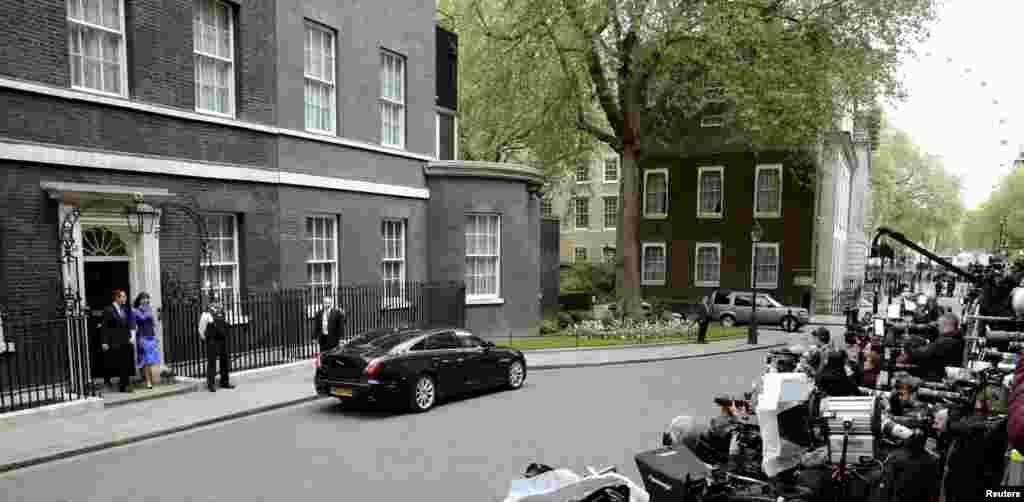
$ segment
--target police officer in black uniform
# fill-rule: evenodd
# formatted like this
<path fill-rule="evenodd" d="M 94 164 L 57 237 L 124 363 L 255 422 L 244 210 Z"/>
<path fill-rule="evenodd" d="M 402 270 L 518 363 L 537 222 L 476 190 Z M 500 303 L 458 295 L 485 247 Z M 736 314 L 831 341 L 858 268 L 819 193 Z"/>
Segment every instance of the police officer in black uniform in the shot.
<path fill-rule="evenodd" d="M 220 387 L 228 390 L 236 387 L 229 382 L 230 365 L 227 344 L 228 326 L 222 306 L 219 300 L 214 300 L 210 305 L 208 310 L 202 314 L 199 323 L 199 334 L 201 339 L 205 341 L 207 360 L 207 385 L 210 392 L 216 392 L 215 379 L 218 360 L 220 368 Z"/>

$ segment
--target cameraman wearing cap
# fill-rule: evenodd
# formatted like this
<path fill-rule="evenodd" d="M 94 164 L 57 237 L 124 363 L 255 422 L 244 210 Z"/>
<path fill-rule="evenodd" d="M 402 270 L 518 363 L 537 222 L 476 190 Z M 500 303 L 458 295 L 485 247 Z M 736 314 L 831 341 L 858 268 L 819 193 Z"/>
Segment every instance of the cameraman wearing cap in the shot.
<path fill-rule="evenodd" d="M 946 313 L 939 319 L 939 337 L 933 342 L 923 347 L 909 351 L 901 355 L 897 362 L 904 364 L 913 364 L 918 366 L 917 371 L 912 372 L 919 376 L 931 380 L 941 380 L 945 378 L 945 367 L 958 367 L 962 365 L 965 342 L 960 331 L 959 319 L 955 314 Z"/>

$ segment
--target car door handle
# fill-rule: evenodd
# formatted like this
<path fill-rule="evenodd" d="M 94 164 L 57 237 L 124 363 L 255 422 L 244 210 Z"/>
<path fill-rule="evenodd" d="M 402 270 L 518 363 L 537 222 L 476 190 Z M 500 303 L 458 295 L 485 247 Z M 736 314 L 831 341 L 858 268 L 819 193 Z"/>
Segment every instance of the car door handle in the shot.
<path fill-rule="evenodd" d="M 457 363 L 461 363 L 464 362 L 465 358 L 459 357 L 461 358 L 457 358 L 456 361 Z"/>

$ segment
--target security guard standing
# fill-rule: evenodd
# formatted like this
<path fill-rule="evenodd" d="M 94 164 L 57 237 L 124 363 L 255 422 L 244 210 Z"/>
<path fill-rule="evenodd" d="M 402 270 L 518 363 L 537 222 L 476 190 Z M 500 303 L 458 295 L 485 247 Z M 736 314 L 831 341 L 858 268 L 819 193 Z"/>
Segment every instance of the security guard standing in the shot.
<path fill-rule="evenodd" d="M 229 382 L 230 365 L 227 344 L 228 326 L 222 306 L 219 300 L 213 300 L 209 306 L 209 310 L 203 313 L 200 319 L 198 329 L 201 340 L 205 340 L 207 360 L 207 386 L 210 392 L 216 392 L 215 379 L 218 360 L 220 367 L 220 387 L 228 390 L 236 387 Z"/>

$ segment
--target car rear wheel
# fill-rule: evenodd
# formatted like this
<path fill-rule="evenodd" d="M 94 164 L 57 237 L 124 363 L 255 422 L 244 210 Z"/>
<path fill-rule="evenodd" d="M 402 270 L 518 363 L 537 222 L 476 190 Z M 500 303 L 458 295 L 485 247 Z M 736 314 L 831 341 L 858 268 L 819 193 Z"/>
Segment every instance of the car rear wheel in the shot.
<path fill-rule="evenodd" d="M 507 373 L 507 380 L 506 384 L 507 388 L 514 390 L 522 387 L 525 381 L 526 375 L 526 369 L 522 362 L 518 361 L 514 361 L 509 367 Z"/>
<path fill-rule="evenodd" d="M 410 408 L 415 412 L 424 412 L 429 410 L 435 405 L 437 397 L 437 390 L 435 380 L 428 375 L 420 375 L 414 382 L 411 388 L 410 397 Z"/>
<path fill-rule="evenodd" d="M 731 315 L 723 315 L 720 321 L 722 326 L 726 328 L 735 326 L 735 318 Z"/>
<path fill-rule="evenodd" d="M 781 326 L 784 332 L 795 332 L 797 329 L 797 323 L 796 319 L 790 316 L 785 316 L 781 321 Z"/>

